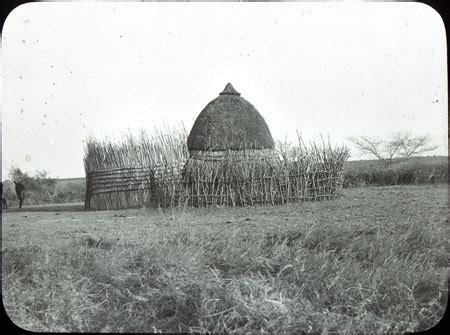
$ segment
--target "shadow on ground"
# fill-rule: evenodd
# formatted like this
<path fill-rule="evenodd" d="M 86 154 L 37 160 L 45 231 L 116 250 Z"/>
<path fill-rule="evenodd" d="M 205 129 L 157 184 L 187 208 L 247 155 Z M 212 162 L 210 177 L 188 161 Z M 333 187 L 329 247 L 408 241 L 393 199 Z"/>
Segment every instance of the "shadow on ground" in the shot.
<path fill-rule="evenodd" d="M 68 212 L 81 211 L 85 211 L 84 207 L 84 203 L 72 203 L 68 204 L 55 204 L 47 205 L 49 204 L 44 205 L 24 206 L 22 208 L 14 207 L 10 207 L 6 210 L 2 210 L 2 213 L 21 212 Z"/>

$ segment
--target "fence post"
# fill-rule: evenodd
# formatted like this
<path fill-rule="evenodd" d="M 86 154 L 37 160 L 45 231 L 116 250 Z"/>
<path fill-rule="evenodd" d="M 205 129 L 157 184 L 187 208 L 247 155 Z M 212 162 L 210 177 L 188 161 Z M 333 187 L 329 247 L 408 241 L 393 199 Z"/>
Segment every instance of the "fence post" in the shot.
<path fill-rule="evenodd" d="M 85 199 L 85 209 L 90 209 L 90 200 L 91 196 L 90 191 L 90 172 L 86 171 L 86 182 Z"/>

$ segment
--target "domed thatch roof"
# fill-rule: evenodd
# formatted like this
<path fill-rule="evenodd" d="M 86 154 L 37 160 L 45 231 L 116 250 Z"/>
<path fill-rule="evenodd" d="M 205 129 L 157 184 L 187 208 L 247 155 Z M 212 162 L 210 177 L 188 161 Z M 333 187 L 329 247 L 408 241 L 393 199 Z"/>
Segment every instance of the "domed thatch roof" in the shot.
<path fill-rule="evenodd" d="M 229 82 L 221 94 L 209 103 L 202 111 L 197 118 L 190 132 L 187 143 L 189 150 L 210 150 L 215 151 L 226 150 L 253 149 L 274 149 L 274 143 L 269 129 L 265 121 L 253 105 L 241 97 Z"/>

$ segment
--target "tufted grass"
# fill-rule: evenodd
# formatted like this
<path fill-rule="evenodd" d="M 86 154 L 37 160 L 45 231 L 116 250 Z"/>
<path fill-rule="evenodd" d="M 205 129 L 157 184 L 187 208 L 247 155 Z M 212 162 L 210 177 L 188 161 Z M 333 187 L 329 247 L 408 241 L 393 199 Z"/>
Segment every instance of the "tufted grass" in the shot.
<path fill-rule="evenodd" d="M 21 213 L 8 213 L 3 219 L 4 239 L 15 238 L 15 243 L 6 243 L 2 255 L 3 304 L 11 320 L 22 328 L 35 331 L 103 332 L 221 332 L 233 333 L 254 332 L 384 332 L 415 332 L 431 328 L 441 319 L 447 304 L 448 240 L 447 189 L 443 187 L 384 187 L 347 190 L 342 199 L 321 203 L 232 209 L 228 208 L 187 210 L 142 210 L 78 213 L 61 213 L 52 227 L 48 221 L 54 213 L 41 213 L 32 220 Z M 65 239 L 57 238 L 56 231 L 70 235 Z M 70 219 L 81 219 L 78 223 L 66 223 Z"/>

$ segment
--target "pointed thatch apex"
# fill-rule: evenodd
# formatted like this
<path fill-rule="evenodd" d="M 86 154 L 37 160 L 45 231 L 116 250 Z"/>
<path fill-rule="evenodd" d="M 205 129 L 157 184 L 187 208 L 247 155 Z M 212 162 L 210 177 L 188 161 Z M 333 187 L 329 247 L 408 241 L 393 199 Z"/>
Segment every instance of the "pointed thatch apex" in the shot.
<path fill-rule="evenodd" d="M 220 95 L 224 95 L 226 94 L 231 95 L 235 95 L 240 96 L 240 93 L 235 90 L 231 83 L 227 83 L 226 87 L 224 89 L 220 94 Z"/>

